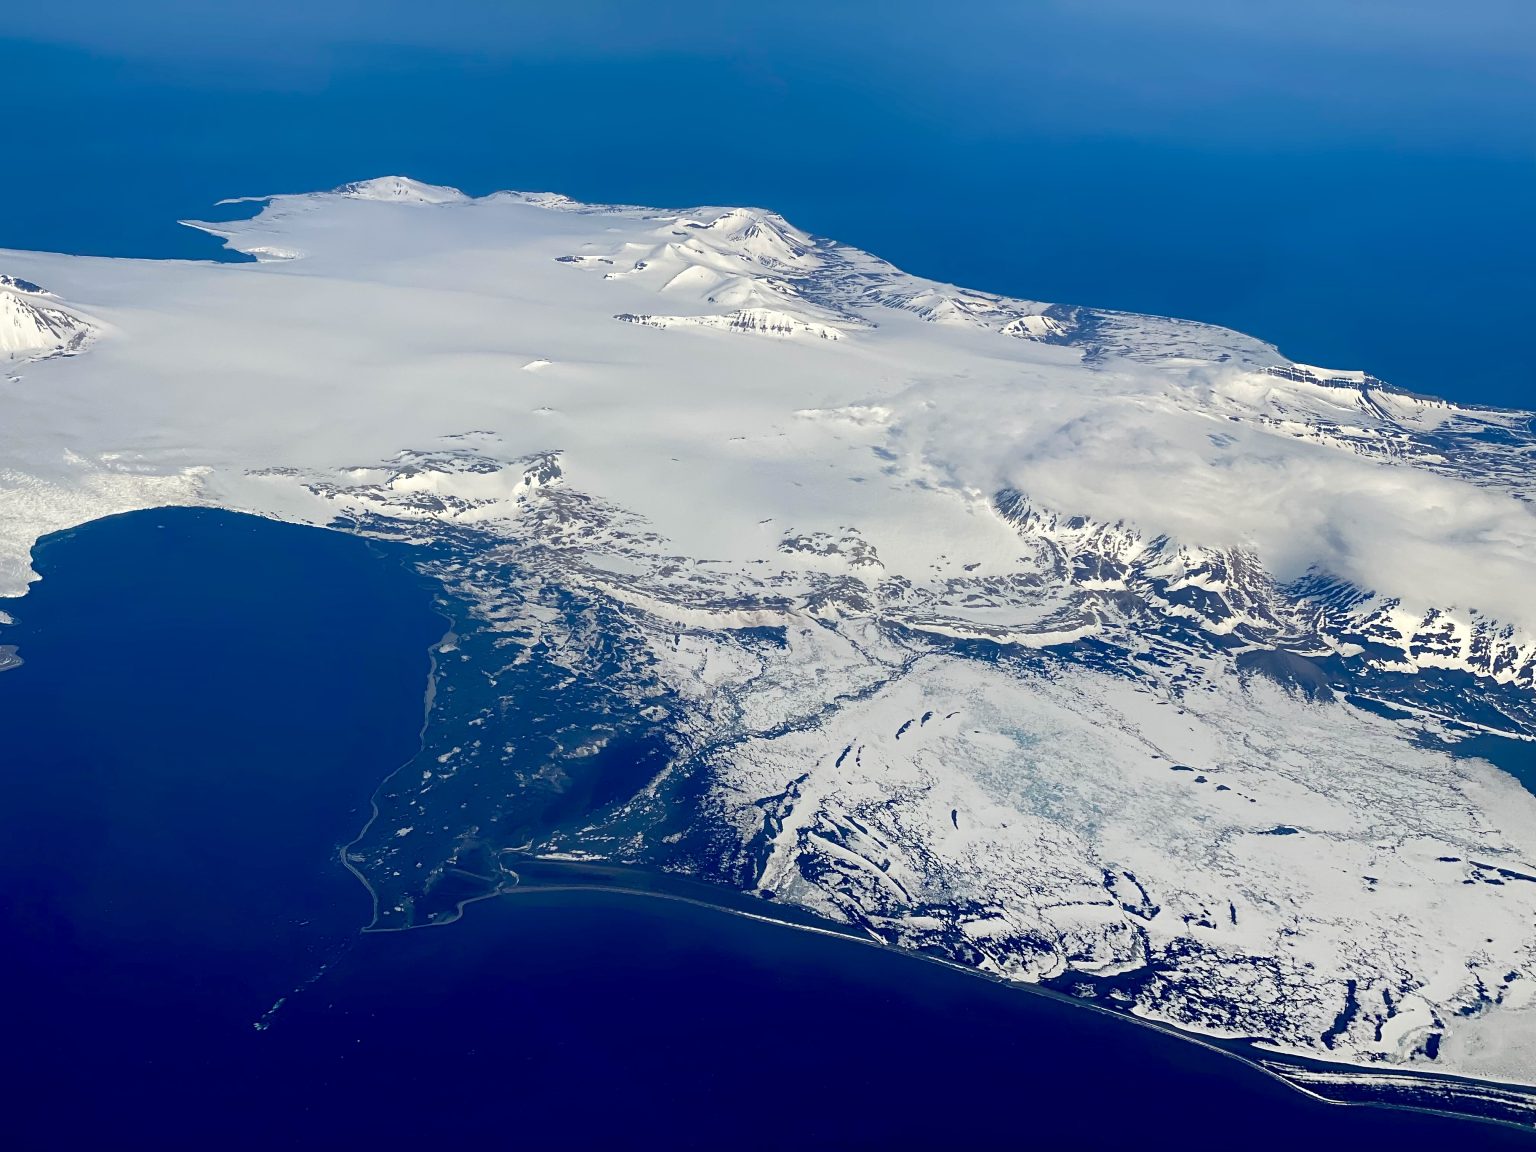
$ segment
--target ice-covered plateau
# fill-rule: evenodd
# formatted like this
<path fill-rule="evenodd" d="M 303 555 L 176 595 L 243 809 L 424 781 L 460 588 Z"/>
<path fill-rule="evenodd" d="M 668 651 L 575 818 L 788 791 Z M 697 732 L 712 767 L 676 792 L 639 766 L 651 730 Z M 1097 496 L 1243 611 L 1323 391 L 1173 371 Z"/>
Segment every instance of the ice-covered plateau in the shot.
<path fill-rule="evenodd" d="M 1536 439 L 1530 414 L 1462 406 L 1393 389 L 1368 375 L 1297 365 L 1261 341 L 1197 323 L 1017 300 L 927 281 L 755 209 L 662 211 L 511 192 L 479 197 L 391 178 L 263 201 L 251 220 L 199 225 L 257 261 L 209 264 L 0 252 L 0 342 L 11 365 L 0 388 L 0 587 L 22 595 L 39 535 L 130 508 L 198 503 L 416 541 L 454 628 L 436 651 L 436 692 L 420 758 L 390 778 L 348 860 L 375 892 L 380 928 L 447 920 L 513 856 L 642 865 L 742 890 L 1010 980 L 1046 983 L 1162 1022 L 1332 1061 L 1536 1084 L 1536 796 L 1472 750 L 1536 738 Z"/>

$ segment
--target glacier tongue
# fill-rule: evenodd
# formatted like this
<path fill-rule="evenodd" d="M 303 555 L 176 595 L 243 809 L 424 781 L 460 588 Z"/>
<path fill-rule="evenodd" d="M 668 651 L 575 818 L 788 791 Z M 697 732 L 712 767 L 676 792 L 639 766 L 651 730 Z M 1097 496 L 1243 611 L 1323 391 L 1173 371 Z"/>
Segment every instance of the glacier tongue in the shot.
<path fill-rule="evenodd" d="M 1536 739 L 1536 436 L 1530 414 L 1467 407 L 1396 391 L 1367 375 L 1295 364 L 1261 341 L 1207 325 L 1003 297 L 921 279 L 754 208 L 663 211 L 512 192 L 486 198 L 390 176 L 314 195 L 273 197 L 253 219 L 201 226 L 263 262 L 230 266 L 3 253 L 0 349 L 35 362 L 0 390 L 0 585 L 21 594 L 37 535 L 131 507 L 199 502 L 419 541 L 460 616 L 420 762 L 392 778 L 348 859 L 379 895 L 381 927 L 441 921 L 433 878 L 512 850 L 649 865 L 752 890 L 1010 979 L 1045 982 L 1184 1027 L 1334 1059 L 1532 1080 L 1513 1055 L 1536 1043 L 1536 799 L 1485 761 L 1454 755 L 1473 734 Z M 612 796 L 592 783 L 616 748 L 646 747 L 646 773 Z M 515 732 L 500 694 L 524 693 Z M 569 714 L 527 704 L 547 689 Z"/>

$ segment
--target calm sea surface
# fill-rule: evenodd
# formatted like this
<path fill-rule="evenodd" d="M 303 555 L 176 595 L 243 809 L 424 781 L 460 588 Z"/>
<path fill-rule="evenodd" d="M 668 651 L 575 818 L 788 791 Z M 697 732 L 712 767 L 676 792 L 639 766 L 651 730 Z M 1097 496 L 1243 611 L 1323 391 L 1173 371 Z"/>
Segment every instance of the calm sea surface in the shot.
<path fill-rule="evenodd" d="M 404 553 L 328 532 L 211 511 L 161 510 L 116 517 L 44 540 L 36 555 L 44 579 L 19 603 L 2 639 L 19 645 L 25 664 L 0 676 L 0 968 L 7 993 L 3 1062 L 9 1147 L 134 1147 L 593 1147 L 1107 1148 L 1532 1147 L 1520 1132 L 1410 1113 L 1319 1104 L 1234 1060 L 1151 1030 L 897 954 L 672 901 L 603 892 L 524 892 L 472 906 L 454 926 L 360 936 L 368 898 L 335 857 L 364 821 L 370 791 L 415 749 L 430 645 L 444 626 Z"/>

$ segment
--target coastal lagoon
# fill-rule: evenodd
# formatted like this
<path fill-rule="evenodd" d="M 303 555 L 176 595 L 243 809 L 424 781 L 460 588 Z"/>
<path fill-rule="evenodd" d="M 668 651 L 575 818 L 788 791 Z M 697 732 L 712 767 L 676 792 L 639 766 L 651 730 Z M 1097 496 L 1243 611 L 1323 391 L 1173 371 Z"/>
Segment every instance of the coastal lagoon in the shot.
<path fill-rule="evenodd" d="M 766 1148 L 807 1141 L 830 1147 L 1084 1146 L 1295 1148 L 1301 1142 L 1419 1148 L 1536 1147 L 1518 1130 L 1407 1111 L 1325 1104 L 1228 1055 L 1140 1024 L 869 945 L 661 896 L 533 884 L 471 906 L 450 925 L 368 934 L 369 897 L 339 858 L 367 819 L 372 791 L 417 749 L 431 648 L 445 626 L 408 547 L 208 510 L 166 509 L 114 517 L 45 539 L 34 558 L 41 577 L 0 634 L 24 662 L 0 676 L 4 803 L 0 807 L 0 934 L 8 998 L 5 1059 L 13 1146 L 305 1147 L 412 1142 Z"/>

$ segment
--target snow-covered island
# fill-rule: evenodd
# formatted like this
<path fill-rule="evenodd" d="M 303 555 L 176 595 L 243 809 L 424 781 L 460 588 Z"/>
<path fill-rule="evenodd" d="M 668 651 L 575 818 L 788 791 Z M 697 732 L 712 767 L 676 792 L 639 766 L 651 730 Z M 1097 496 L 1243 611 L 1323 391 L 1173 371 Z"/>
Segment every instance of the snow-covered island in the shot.
<path fill-rule="evenodd" d="M 169 504 L 209 505 L 422 542 L 454 616 L 420 757 L 390 778 L 348 860 L 376 893 L 378 928 L 441 922 L 468 884 L 518 855 L 634 864 L 727 885 L 1010 980 L 1044 983 L 1185 1029 L 1322 1060 L 1536 1086 L 1536 796 L 1466 744 L 1536 739 L 1536 437 L 1531 414 L 1465 407 L 1392 389 L 1368 375 L 1297 365 L 1260 340 L 1196 323 L 1011 299 L 923 280 L 756 209 L 647 210 L 512 192 L 477 198 L 395 177 L 270 200 L 248 221 L 198 225 L 257 261 L 205 264 L 0 251 L 0 593 L 22 596 L 38 536 L 116 512 Z"/>

